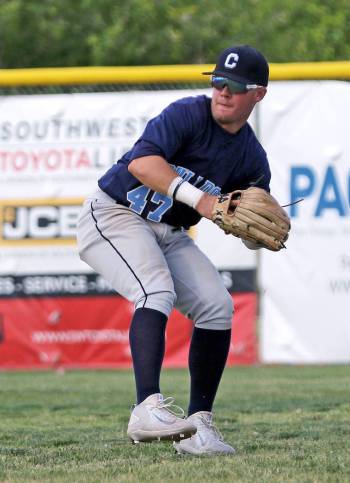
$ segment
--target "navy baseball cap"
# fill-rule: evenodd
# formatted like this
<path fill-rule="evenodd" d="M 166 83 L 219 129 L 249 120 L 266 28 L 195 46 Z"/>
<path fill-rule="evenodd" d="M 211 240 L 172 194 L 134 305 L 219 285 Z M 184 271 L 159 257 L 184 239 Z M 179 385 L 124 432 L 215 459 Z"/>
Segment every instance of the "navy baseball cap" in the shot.
<path fill-rule="evenodd" d="M 268 85 L 269 71 L 269 67 L 266 59 L 259 51 L 248 45 L 239 45 L 225 49 L 220 55 L 214 71 L 210 72 L 203 72 L 204 75 L 213 75 L 225 77 L 244 84 L 255 84 L 266 87 Z"/>

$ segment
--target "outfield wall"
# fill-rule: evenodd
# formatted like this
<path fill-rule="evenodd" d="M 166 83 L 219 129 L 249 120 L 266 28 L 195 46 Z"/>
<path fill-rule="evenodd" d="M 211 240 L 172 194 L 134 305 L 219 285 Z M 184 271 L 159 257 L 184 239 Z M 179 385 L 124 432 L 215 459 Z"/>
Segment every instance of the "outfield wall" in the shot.
<path fill-rule="evenodd" d="M 131 363 L 127 334 L 132 307 L 113 293 L 104 281 L 79 260 L 75 244 L 75 225 L 83 197 L 94 189 L 97 178 L 137 139 L 147 121 L 171 101 L 184 96 L 211 92 L 207 89 L 166 91 L 16 96 L 0 97 L 0 203 L 2 227 L 0 242 L 0 368 L 51 367 L 127 367 Z M 348 129 L 343 107 L 350 99 L 350 86 L 347 82 L 329 81 L 281 82 L 271 82 L 268 94 L 251 121 L 269 154 L 272 170 L 272 192 L 283 205 L 303 196 L 304 201 L 289 208 L 293 226 L 287 249 L 279 253 L 250 252 L 235 238 L 226 236 L 206 219 L 192 231 L 196 241 L 219 269 L 235 301 L 234 335 L 230 353 L 229 364 L 264 362 L 313 363 L 350 361 L 350 328 L 348 311 L 350 304 L 350 174 Z M 191 323 L 175 311 L 169 323 L 166 366 L 186 366 Z M 256 270 L 259 277 L 261 338 L 259 348 L 256 342 L 257 299 Z"/>

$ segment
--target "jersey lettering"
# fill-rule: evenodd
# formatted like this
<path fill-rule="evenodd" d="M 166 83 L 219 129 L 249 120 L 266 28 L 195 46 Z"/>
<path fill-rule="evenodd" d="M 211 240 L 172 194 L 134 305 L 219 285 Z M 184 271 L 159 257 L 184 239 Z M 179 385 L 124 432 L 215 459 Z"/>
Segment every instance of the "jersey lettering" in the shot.
<path fill-rule="evenodd" d="M 203 179 L 204 179 L 203 176 L 198 176 L 194 183 L 193 184 L 195 187 L 198 186 L 199 182 L 200 184 Z"/>
<path fill-rule="evenodd" d="M 192 171 L 186 168 L 179 166 L 174 168 L 176 169 L 175 170 L 179 176 L 181 176 L 185 181 L 189 181 L 193 177 L 195 173 Z"/>
<path fill-rule="evenodd" d="M 145 186 L 143 185 L 142 185 L 132 190 L 127 193 L 127 199 L 130 203 L 130 209 L 139 214 L 140 216 L 147 203 L 147 196 L 151 190 Z"/>
<path fill-rule="evenodd" d="M 202 186 L 200 188 L 201 191 L 206 192 L 212 195 L 216 195 L 220 194 L 221 190 L 219 187 L 215 186 L 215 184 L 208 180 L 206 180 Z"/>
<path fill-rule="evenodd" d="M 127 200 L 131 203 L 129 208 L 141 216 L 147 204 L 147 198 L 152 189 L 142 185 L 127 193 Z M 158 192 L 154 192 L 152 196 L 150 201 L 155 204 L 159 205 L 156 209 L 150 210 L 147 215 L 147 219 L 156 222 L 160 222 L 165 212 L 171 208 L 173 204 L 173 199 L 169 197 Z"/>
<path fill-rule="evenodd" d="M 147 214 L 147 219 L 148 219 L 155 222 L 160 222 L 162 217 L 166 211 L 170 209 L 173 204 L 173 199 L 169 197 L 158 192 L 154 192 L 153 197 L 152 195 L 151 202 L 152 202 L 160 205 L 154 211 L 150 211 L 148 215 Z"/>

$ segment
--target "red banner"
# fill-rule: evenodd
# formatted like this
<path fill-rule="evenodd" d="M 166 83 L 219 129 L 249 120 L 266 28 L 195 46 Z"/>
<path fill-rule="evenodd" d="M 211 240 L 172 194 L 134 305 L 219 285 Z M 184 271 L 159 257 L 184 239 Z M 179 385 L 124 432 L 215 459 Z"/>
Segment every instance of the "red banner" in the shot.
<path fill-rule="evenodd" d="M 134 310 L 133 305 L 116 295 L 98 297 L 74 297 L 4 298 L 0 299 L 0 369 L 92 368 L 119 368 L 132 367 L 128 335 L 129 324 Z M 233 334 L 229 357 L 227 365 L 240 364 L 249 364 L 257 362 L 256 323 L 256 293 L 238 293 L 233 296 L 236 310 L 233 323 Z M 192 322 L 175 310 L 168 321 L 166 349 L 164 367 L 186 367 L 192 327 Z"/>

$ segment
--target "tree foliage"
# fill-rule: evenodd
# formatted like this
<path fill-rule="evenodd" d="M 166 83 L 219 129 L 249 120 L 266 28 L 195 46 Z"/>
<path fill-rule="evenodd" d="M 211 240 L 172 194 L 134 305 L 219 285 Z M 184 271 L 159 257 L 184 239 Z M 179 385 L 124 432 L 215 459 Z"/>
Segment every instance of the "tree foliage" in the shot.
<path fill-rule="evenodd" d="M 45 0 L 0 0 L 0 68 L 56 66 L 111 65 L 137 65 L 214 63 L 219 51 L 229 45 L 247 43 L 260 49 L 271 62 L 346 60 L 350 58 L 350 0 L 223 0 L 219 2 L 212 0 Z"/>

